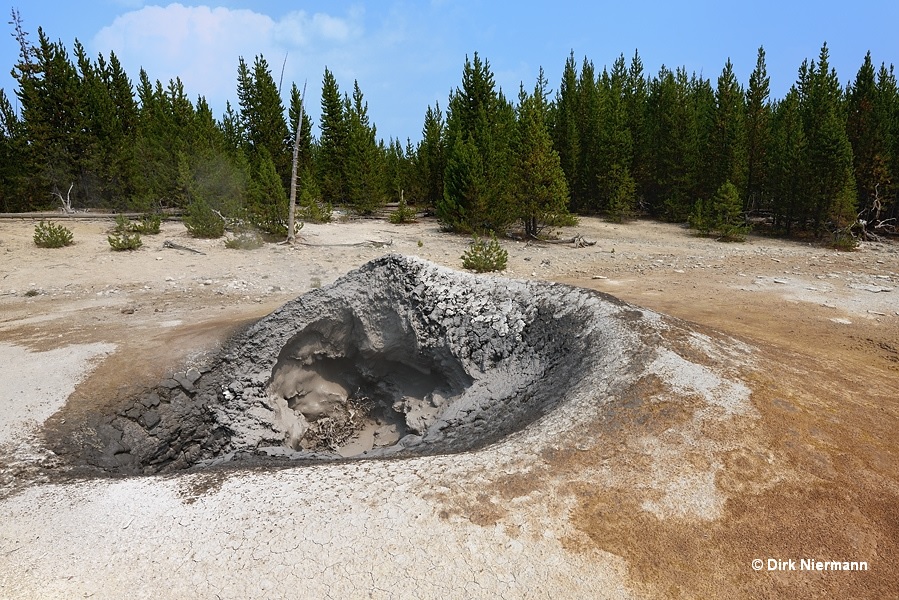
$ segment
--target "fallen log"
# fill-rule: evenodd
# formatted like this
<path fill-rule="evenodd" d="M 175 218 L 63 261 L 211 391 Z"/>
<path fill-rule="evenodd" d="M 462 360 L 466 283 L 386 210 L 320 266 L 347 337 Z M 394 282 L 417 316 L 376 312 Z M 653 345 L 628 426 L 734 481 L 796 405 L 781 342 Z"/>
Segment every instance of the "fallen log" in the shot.
<path fill-rule="evenodd" d="M 550 239 L 541 239 L 531 235 L 531 240 L 539 243 L 552 244 L 573 244 L 575 248 L 581 248 L 593 246 L 598 242 L 594 241 L 588 241 L 582 236 L 578 235 L 570 238 L 554 240 Z"/>
<path fill-rule="evenodd" d="M 393 241 L 391 240 L 384 241 L 378 240 L 366 240 L 366 241 L 355 243 L 344 243 L 322 244 L 316 244 L 304 242 L 297 242 L 301 245 L 309 247 L 374 247 L 378 248 L 385 247 L 389 247 L 393 245 Z"/>
<path fill-rule="evenodd" d="M 165 240 L 163 243 L 163 248 L 166 248 L 186 251 L 202 255 L 205 255 L 205 253 L 201 251 L 194 249 L 172 242 L 169 240 Z"/>

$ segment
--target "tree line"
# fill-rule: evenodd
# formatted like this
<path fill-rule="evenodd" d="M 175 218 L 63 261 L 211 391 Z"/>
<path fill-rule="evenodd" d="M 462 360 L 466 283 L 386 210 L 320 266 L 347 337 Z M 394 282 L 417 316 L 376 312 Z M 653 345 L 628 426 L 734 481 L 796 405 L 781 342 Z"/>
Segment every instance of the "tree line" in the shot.
<path fill-rule="evenodd" d="M 788 234 L 845 231 L 859 223 L 888 223 L 899 215 L 899 91 L 892 66 L 875 66 L 869 52 L 852 83 L 843 89 L 824 45 L 816 59 L 801 63 L 796 82 L 782 99 L 771 98 L 763 48 L 745 89 L 728 60 L 716 81 L 665 66 L 652 76 L 645 72 L 638 52 L 629 61 L 622 55 L 600 72 L 588 58 L 567 57 L 558 89 L 552 93 L 542 70 L 532 88 L 522 84 L 514 101 L 497 87 L 489 63 L 476 53 L 464 61 L 461 84 L 450 93 L 444 112 L 439 103 L 426 109 L 419 143 L 380 138 L 358 82 L 342 93 L 331 70 L 324 70 L 317 137 L 297 84 L 291 84 L 287 107 L 264 56 L 237 62 L 237 102 L 216 119 L 204 97 L 189 99 L 179 78 L 164 84 L 141 70 L 134 84 L 115 55 L 90 57 L 76 39 L 72 53 L 40 29 L 33 44 L 14 11 L 13 25 L 20 52 L 14 71 L 18 112 L 0 89 L 0 207 L 7 212 L 47 209 L 68 193 L 75 206 L 140 211 L 180 208 L 196 218 L 227 220 L 240 217 L 273 234 L 285 231 L 293 145 L 298 141 L 299 218 L 326 221 L 335 205 L 366 215 L 399 198 L 435 213 L 447 229 L 463 232 L 502 232 L 519 225 L 526 235 L 539 235 L 544 227 L 572 222 L 572 214 L 600 214 L 617 221 L 641 215 L 700 224 L 708 214 L 727 220 L 766 219 L 775 230 Z"/>

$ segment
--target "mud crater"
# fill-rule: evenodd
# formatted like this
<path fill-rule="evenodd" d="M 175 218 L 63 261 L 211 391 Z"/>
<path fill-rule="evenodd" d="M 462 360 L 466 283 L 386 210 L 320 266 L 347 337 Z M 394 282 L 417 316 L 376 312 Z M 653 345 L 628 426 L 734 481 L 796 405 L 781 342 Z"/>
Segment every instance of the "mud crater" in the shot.
<path fill-rule="evenodd" d="M 413 329 L 405 325 L 398 313 L 385 309 L 392 318 L 383 320 L 379 344 L 373 344 L 364 324 L 348 306 L 336 315 L 310 323 L 287 343 L 279 354 L 266 388 L 279 426 L 285 430 L 285 446 L 293 450 L 333 451 L 345 457 L 367 454 L 378 448 L 395 447 L 401 439 L 406 443 L 415 442 L 414 436 L 424 436 L 447 404 L 462 395 L 472 382 L 463 365 L 456 359 L 448 346 L 420 344 Z"/>
<path fill-rule="evenodd" d="M 118 411 L 87 424 L 78 439 L 81 448 L 68 456 L 75 463 L 119 473 L 153 473 L 242 461 L 331 460 L 462 452 L 478 449 L 523 430 L 562 403 L 586 391 L 602 399 L 627 378 L 620 377 L 640 355 L 640 337 L 633 326 L 634 308 L 604 294 L 561 285 L 464 274 L 412 257 L 389 255 L 359 268 L 330 285 L 297 298 L 232 338 L 214 359 L 178 374 L 123 404 Z"/>

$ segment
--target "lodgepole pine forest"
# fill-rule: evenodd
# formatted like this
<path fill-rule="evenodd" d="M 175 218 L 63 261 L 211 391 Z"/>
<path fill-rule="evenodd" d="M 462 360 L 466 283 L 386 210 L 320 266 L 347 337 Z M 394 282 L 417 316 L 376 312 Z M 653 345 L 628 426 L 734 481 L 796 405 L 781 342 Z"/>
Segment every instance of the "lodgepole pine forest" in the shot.
<path fill-rule="evenodd" d="M 699 231 L 728 237 L 754 224 L 777 234 L 834 240 L 838 244 L 895 233 L 899 202 L 899 90 L 892 65 L 876 64 L 869 52 L 846 88 L 830 64 L 827 44 L 798 67 L 795 83 L 782 99 L 771 97 L 763 47 L 746 85 L 738 80 L 728 59 L 715 79 L 664 66 L 655 74 L 646 73 L 638 52 L 601 68 L 588 58 L 566 57 L 561 81 L 551 85 L 542 73 L 510 98 L 496 85 L 489 61 L 475 53 L 464 61 L 460 82 L 445 101 L 426 108 L 419 142 L 380 138 L 358 80 L 343 91 L 331 71 L 324 69 L 318 127 L 309 119 L 299 87 L 291 83 L 286 107 L 268 60 L 260 55 L 236 64 L 236 102 L 216 117 L 204 97 L 188 98 L 179 79 L 161 83 L 142 69 L 133 80 L 114 55 L 90 57 L 77 39 L 71 50 L 39 29 L 33 40 L 15 10 L 11 22 L 20 53 L 11 70 L 18 86 L 11 95 L 0 89 L 0 212 L 21 212 L 69 207 L 149 212 L 180 208 L 193 223 L 240 218 L 269 233 L 285 233 L 294 144 L 299 139 L 297 216 L 300 220 L 327 221 L 334 206 L 368 215 L 398 200 L 434 213 L 447 230 L 478 234 L 516 229 L 536 237 L 546 228 L 573 222 L 576 214 L 597 214 L 618 222 L 642 216 L 690 224 Z"/>

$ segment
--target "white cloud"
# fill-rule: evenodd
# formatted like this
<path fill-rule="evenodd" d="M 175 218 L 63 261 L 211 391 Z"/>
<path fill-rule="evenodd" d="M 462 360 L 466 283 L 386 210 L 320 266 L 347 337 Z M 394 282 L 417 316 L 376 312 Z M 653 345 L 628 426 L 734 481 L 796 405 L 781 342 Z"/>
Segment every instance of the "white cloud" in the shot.
<path fill-rule="evenodd" d="M 164 83 L 179 76 L 190 96 L 205 95 L 217 113 L 223 109 L 225 99 L 236 100 L 236 74 L 238 59 L 242 55 L 250 64 L 256 55 L 263 54 L 268 61 L 277 81 L 284 55 L 290 55 L 284 81 L 296 78 L 319 77 L 328 58 L 361 38 L 364 32 L 361 12 L 353 11 L 343 17 L 321 13 L 309 14 L 303 11 L 292 12 L 277 21 L 267 15 L 249 10 L 202 6 L 191 7 L 175 3 L 166 6 L 147 6 L 121 15 L 110 25 L 99 31 L 92 41 L 92 50 L 106 54 L 113 50 L 134 79 L 142 66 L 153 81 L 158 79 Z M 315 69 L 315 74 L 305 73 L 311 68 Z"/>
<path fill-rule="evenodd" d="M 180 76 L 191 99 L 204 95 L 218 118 L 222 114 L 227 99 L 236 106 L 236 70 L 240 55 L 250 64 L 259 53 L 266 57 L 276 81 L 280 78 L 282 62 L 287 58 L 282 91 L 286 101 L 291 81 L 301 87 L 307 82 L 307 108 L 313 120 L 318 122 L 322 75 L 326 65 L 334 74 L 342 92 L 352 92 L 353 80 L 357 79 L 369 105 L 371 119 L 378 127 L 378 136 L 418 137 L 426 107 L 437 99 L 445 108 L 446 94 L 458 80 L 463 54 L 448 48 L 446 40 L 456 40 L 459 34 L 449 19 L 443 19 L 426 6 L 401 1 L 365 8 L 358 4 L 338 14 L 312 10 L 298 10 L 270 15 L 258 11 L 205 6 L 186 6 L 175 2 L 166 6 L 147 5 L 123 14 L 96 34 L 87 46 L 92 55 L 114 51 L 134 81 L 143 66 L 152 81 L 166 82 Z M 434 23 L 440 24 L 436 31 L 429 26 Z"/>
<path fill-rule="evenodd" d="M 316 13 L 311 15 L 304 11 L 296 11 L 287 14 L 276 23 L 274 29 L 274 39 L 284 44 L 311 49 L 315 49 L 312 45 L 322 43 L 345 44 L 360 38 L 363 34 L 362 19 L 362 13 L 355 9 L 345 18 L 337 17 L 323 13 Z"/>

